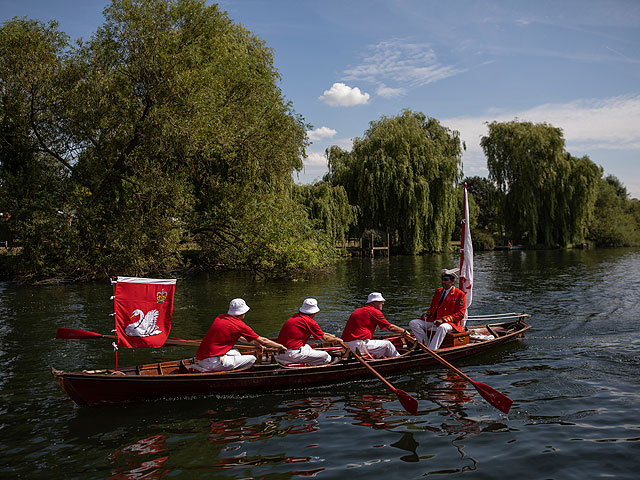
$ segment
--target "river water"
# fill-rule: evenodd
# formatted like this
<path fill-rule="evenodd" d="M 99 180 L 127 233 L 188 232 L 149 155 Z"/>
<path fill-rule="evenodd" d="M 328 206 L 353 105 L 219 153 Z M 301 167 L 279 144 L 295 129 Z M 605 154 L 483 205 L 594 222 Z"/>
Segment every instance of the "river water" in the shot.
<path fill-rule="evenodd" d="M 51 376 L 50 369 L 74 370 L 114 366 L 114 354 L 109 340 L 55 340 L 56 329 L 63 326 L 108 334 L 112 327 L 111 285 L 107 282 L 66 286 L 21 287 L 0 282 L 0 393 L 2 397 L 0 428 L 0 478 L 147 478 L 284 479 L 305 477 L 350 479 L 443 477 L 545 479 L 640 478 L 640 340 L 636 333 L 640 310 L 640 250 L 608 250 L 476 252 L 472 315 L 525 311 L 533 327 L 523 341 L 456 363 L 467 375 L 504 393 L 515 401 L 508 416 L 494 409 L 470 386 L 442 367 L 388 377 L 392 384 L 420 400 L 419 415 L 406 414 L 395 395 L 374 379 L 307 390 L 162 401 L 116 408 L 80 408 L 68 399 Z M 324 330 L 339 335 L 350 312 L 363 304 L 369 291 L 381 291 L 387 300 L 383 311 L 390 322 L 404 326 L 424 309 L 439 281 L 439 269 L 457 266 L 453 254 L 346 260 L 334 272 L 303 281 L 260 281 L 240 273 L 218 273 L 178 279 L 171 336 L 201 339 L 215 316 L 226 310 L 230 298 L 242 296 L 252 308 L 245 319 L 261 336 L 273 336 L 307 296 L 317 297 L 321 311 L 316 317 Z M 119 350 L 119 365 L 192 357 L 196 348 L 174 347 L 154 350 Z"/>

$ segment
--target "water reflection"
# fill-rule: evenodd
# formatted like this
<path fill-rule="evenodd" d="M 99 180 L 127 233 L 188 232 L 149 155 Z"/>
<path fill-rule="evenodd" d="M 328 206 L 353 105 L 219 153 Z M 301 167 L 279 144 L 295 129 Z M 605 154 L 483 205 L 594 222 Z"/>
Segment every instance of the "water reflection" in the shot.
<path fill-rule="evenodd" d="M 109 282 L 58 287 L 22 287 L 0 282 L 0 360 L 5 369 L 0 377 L 2 428 L 0 476 L 10 478 L 84 477 L 87 471 L 95 478 L 167 478 L 171 477 L 260 478 L 320 477 L 383 478 L 393 469 L 408 478 L 473 471 L 484 478 L 496 478 L 508 471 L 511 476 L 528 478 L 536 468 L 544 468 L 549 478 L 616 476 L 629 479 L 639 442 L 637 417 L 640 341 L 634 329 L 640 312 L 634 293 L 640 286 L 640 252 L 616 250 L 585 251 L 478 252 L 474 264 L 474 314 L 521 309 L 533 314 L 533 328 L 523 342 L 453 363 L 475 380 L 486 381 L 515 400 L 508 418 L 489 406 L 472 387 L 441 367 L 389 378 L 396 387 L 404 389 L 421 402 L 418 416 L 410 416 L 402 408 L 396 396 L 374 379 L 293 392 L 179 400 L 113 409 L 84 409 L 76 407 L 53 381 L 49 366 L 71 371 L 113 365 L 113 350 L 108 341 L 55 341 L 55 328 L 66 327 L 109 333 L 112 324 Z M 334 273 L 300 282 L 258 281 L 242 274 L 223 272 L 179 279 L 172 336 L 195 339 L 204 334 L 214 315 L 226 309 L 230 297 L 243 296 L 253 308 L 249 322 L 259 333 L 273 336 L 304 297 L 315 296 L 321 303 L 320 323 L 326 331 L 339 335 L 349 314 L 373 291 L 382 291 L 386 298 L 385 317 L 402 326 L 423 308 L 439 283 L 439 268 L 455 265 L 455 254 L 342 262 Z M 120 352 L 119 362 L 132 364 L 191 357 L 196 349 L 182 348 Z M 615 459 L 604 465 L 601 458 Z"/>
<path fill-rule="evenodd" d="M 165 435 L 155 435 L 139 440 L 118 450 L 109 456 L 110 460 L 122 465 L 115 468 L 113 475 L 108 478 L 113 479 L 137 479 L 142 478 L 159 479 L 170 473 L 170 470 L 161 468 L 170 457 L 165 456 L 148 459 L 142 456 L 150 455 L 154 455 L 168 450 L 166 443 L 168 437 Z"/>
<path fill-rule="evenodd" d="M 372 458 L 370 452 L 365 463 L 349 463 L 351 467 L 373 467 L 380 463 L 389 461 L 389 448 L 400 451 L 399 455 L 390 456 L 408 464 L 423 464 L 422 468 L 427 474 L 465 472 L 477 469 L 477 461 L 465 451 L 466 442 L 473 436 L 483 433 L 510 431 L 506 424 L 498 422 L 480 422 L 467 417 L 467 411 L 475 398 L 469 385 L 454 373 L 444 370 L 430 383 L 418 381 L 417 394 L 421 396 L 421 416 L 415 417 L 405 413 L 391 392 L 353 394 L 353 388 L 371 388 L 368 382 L 335 388 L 335 395 L 306 397 L 295 394 L 218 398 L 191 401 L 197 406 L 204 406 L 199 420 L 186 425 L 184 419 L 176 418 L 173 424 L 146 421 L 147 429 L 158 429 L 159 433 L 132 440 L 108 456 L 114 464 L 112 478 L 160 478 L 176 470 L 216 470 L 220 479 L 226 470 L 253 477 L 266 468 L 277 471 L 282 478 L 298 476 L 316 476 L 327 469 L 323 464 L 332 458 L 326 446 L 340 439 L 335 448 L 340 449 L 340 443 L 359 436 L 362 450 L 375 449 L 379 453 Z M 174 446 L 184 442 L 187 437 L 195 458 L 186 466 L 180 460 L 179 450 Z M 368 429 L 362 435 L 353 432 L 343 439 L 345 421 L 353 427 Z M 143 407 L 132 407 L 124 417 L 134 422 L 143 411 Z M 281 452 L 264 453 L 264 447 L 277 439 Z M 434 440 L 448 437 L 449 449 L 442 449 Z M 379 443 L 379 431 L 387 432 L 384 436 L 395 438 L 387 443 Z M 184 413 L 184 418 L 193 418 L 197 408 L 190 413 Z M 160 414 L 167 415 L 172 409 L 162 407 Z M 213 400 L 219 408 L 206 408 Z M 179 402 L 186 406 L 189 402 Z"/>
<path fill-rule="evenodd" d="M 403 461 L 408 462 L 418 462 L 420 459 L 417 453 L 418 442 L 416 442 L 412 433 L 407 432 L 402 435 L 402 437 L 396 442 L 389 445 L 391 446 L 411 453 L 409 455 L 405 455 L 399 458 Z"/>

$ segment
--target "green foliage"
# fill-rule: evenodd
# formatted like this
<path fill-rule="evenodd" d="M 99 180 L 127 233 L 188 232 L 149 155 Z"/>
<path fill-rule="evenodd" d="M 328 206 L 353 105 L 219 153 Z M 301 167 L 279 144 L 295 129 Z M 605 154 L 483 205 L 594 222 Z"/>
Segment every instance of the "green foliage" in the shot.
<path fill-rule="evenodd" d="M 455 218 L 456 220 L 452 234 L 451 240 L 456 241 L 460 241 L 461 239 L 463 211 L 464 205 L 464 185 L 462 182 L 457 189 L 455 194 L 456 204 Z M 469 211 L 469 225 L 472 230 L 478 228 L 478 218 L 480 214 L 480 210 L 473 196 L 468 191 Z"/>
<path fill-rule="evenodd" d="M 26 275 L 35 270 L 47 274 L 60 267 L 73 268 L 73 262 L 69 255 L 76 243 L 75 233 L 69 224 L 69 214 L 65 207 L 69 191 L 68 170 L 66 165 L 55 160 L 55 152 L 69 140 L 48 125 L 49 120 L 60 108 L 52 90 L 63 69 L 62 59 L 67 49 L 67 37 L 58 31 L 56 22 L 45 25 L 36 21 L 17 18 L 4 24 L 0 30 L 0 82 L 2 94 L 0 101 L 0 212 L 11 213 L 11 220 L 6 223 L 9 237 L 22 246 L 21 261 L 15 268 Z M 53 151 L 43 153 L 40 139 L 44 139 Z"/>
<path fill-rule="evenodd" d="M 610 176 L 605 179 L 600 179 L 598 183 L 597 197 L 594 214 L 590 222 L 588 238 L 599 246 L 617 247 L 622 246 L 640 246 L 640 203 L 637 199 L 627 200 L 626 189 L 620 188 L 621 182 L 611 181 L 612 177 Z"/>
<path fill-rule="evenodd" d="M 477 227 L 485 229 L 491 232 L 499 232 L 503 227 L 498 215 L 501 196 L 493 182 L 487 178 L 475 176 L 465 178 L 462 182 L 467 184 L 469 196 L 473 201 L 477 207 Z"/>
<path fill-rule="evenodd" d="M 313 228 L 304 210 L 293 200 L 284 202 L 279 197 L 267 197 L 250 199 L 244 206 L 247 210 L 242 212 L 225 227 L 210 231 L 197 232 L 196 238 L 201 245 L 205 254 L 204 259 L 210 264 L 221 262 L 226 265 L 237 268 L 249 268 L 260 275 L 271 275 L 276 272 L 292 275 L 326 267 L 336 259 L 335 251 L 332 240 L 328 235 Z"/>
<path fill-rule="evenodd" d="M 472 240 L 474 251 L 489 251 L 494 250 L 495 246 L 495 242 L 494 237 L 490 233 L 485 230 L 479 230 L 477 229 L 472 231 Z"/>
<path fill-rule="evenodd" d="M 356 224 L 358 208 L 349 204 L 345 188 L 341 186 L 333 186 L 324 180 L 311 185 L 295 185 L 294 192 L 296 201 L 305 207 L 309 218 L 316 222 L 318 228 L 322 229 L 334 242 L 343 242 L 346 238 L 350 228 Z"/>
<path fill-rule="evenodd" d="M 372 122 L 364 137 L 355 139 L 352 152 L 348 153 L 334 146 L 327 151 L 329 171 L 325 179 L 335 185 L 342 185 L 346 190 L 351 204 L 360 207 L 359 229 L 363 230 L 369 228 L 388 231 L 396 245 L 405 253 L 417 253 L 423 251 L 441 251 L 447 249 L 455 221 L 455 185 L 460 178 L 461 144 L 458 133 L 440 125 L 437 120 L 406 110 L 401 115 Z"/>
<path fill-rule="evenodd" d="M 513 121 L 504 123 L 493 122 L 489 125 L 489 135 L 481 138 L 481 145 L 488 160 L 489 178 L 495 182 L 502 196 L 501 211 L 507 232 L 514 238 L 526 238 L 530 245 L 541 244 L 545 246 L 566 246 L 584 241 L 594 203 L 597 181 L 601 174 L 599 168 L 586 157 L 578 159 L 564 152 L 564 139 L 561 130 L 545 123 L 539 124 Z"/>
<path fill-rule="evenodd" d="M 114 0 L 105 12 L 105 22 L 88 42 L 71 48 L 55 24 L 47 26 L 34 21 L 14 19 L 0 28 L 0 77 L 3 88 L 0 123 L 0 208 L 15 215 L 13 235 L 23 240 L 25 270 L 40 276 L 89 276 L 118 274 L 139 275 L 172 269 L 181 264 L 181 242 L 196 242 L 204 263 L 222 263 L 277 275 L 301 268 L 303 251 L 312 266 L 326 265 L 325 237 L 311 228 L 311 222 L 292 201 L 292 171 L 301 169 L 306 142 L 306 125 L 282 96 L 271 50 L 260 39 L 202 0 Z M 258 224 L 264 227 L 278 225 L 288 234 L 270 234 L 268 243 L 253 231 Z M 292 247 L 289 233 L 301 243 Z M 257 223 L 256 211 L 263 215 Z"/>
<path fill-rule="evenodd" d="M 617 196 L 624 199 L 628 199 L 628 193 L 626 188 L 620 180 L 614 175 L 609 174 L 604 180 L 608 183 L 614 187 L 615 192 Z"/>

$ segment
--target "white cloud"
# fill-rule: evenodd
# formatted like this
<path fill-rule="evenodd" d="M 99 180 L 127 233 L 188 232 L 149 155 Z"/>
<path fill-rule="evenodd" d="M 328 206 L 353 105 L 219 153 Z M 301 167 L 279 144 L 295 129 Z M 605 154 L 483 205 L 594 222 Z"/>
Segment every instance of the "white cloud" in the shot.
<path fill-rule="evenodd" d="M 575 156 L 588 155 L 593 158 L 590 152 L 599 151 L 611 151 L 610 160 L 595 163 L 605 163 L 605 171 L 615 174 L 616 170 L 622 171 L 625 166 L 620 166 L 616 159 L 620 155 L 615 152 L 636 151 L 640 154 L 640 95 L 628 95 L 597 100 L 591 99 L 583 99 L 563 104 L 545 104 L 522 111 L 509 111 L 492 109 L 484 115 L 473 117 L 456 117 L 439 120 L 443 125 L 460 132 L 461 139 L 466 143 L 467 149 L 463 156 L 465 175 L 487 175 L 486 159 L 480 145 L 480 138 L 488 133 L 486 122 L 496 121 L 501 122 L 511 121 L 515 119 L 537 123 L 545 122 L 562 129 L 567 151 Z M 635 193 L 635 185 L 631 179 L 620 178 L 623 182 L 627 181 L 633 184 L 631 190 Z"/>
<path fill-rule="evenodd" d="M 327 167 L 327 160 L 326 156 L 322 153 L 318 152 L 310 152 L 307 157 L 303 162 L 305 167 L 311 167 L 315 169 L 315 167 Z"/>
<path fill-rule="evenodd" d="M 334 83 L 330 90 L 325 90 L 323 95 L 318 98 L 331 106 L 352 106 L 361 105 L 369 103 L 370 97 L 370 93 L 362 93 L 358 87 L 350 87 L 343 83 Z"/>
<path fill-rule="evenodd" d="M 383 81 L 389 80 L 397 84 L 409 86 L 423 86 L 466 71 L 440 63 L 435 52 L 428 43 L 414 43 L 401 39 L 393 39 L 370 46 L 371 54 L 364 58 L 362 63 L 344 71 L 343 80 L 364 81 L 384 85 Z"/>
<path fill-rule="evenodd" d="M 382 84 L 377 88 L 376 93 L 377 95 L 386 98 L 391 98 L 399 96 L 406 94 L 406 90 L 403 88 L 394 88 L 388 87 L 384 84 Z"/>
<path fill-rule="evenodd" d="M 307 131 L 308 138 L 312 141 L 320 140 L 326 138 L 331 138 L 335 136 L 337 132 L 336 130 L 324 126 L 311 130 Z"/>
<path fill-rule="evenodd" d="M 344 150 L 349 151 L 353 148 L 353 138 L 342 138 L 337 140 L 332 143 L 332 144 L 337 146 Z"/>

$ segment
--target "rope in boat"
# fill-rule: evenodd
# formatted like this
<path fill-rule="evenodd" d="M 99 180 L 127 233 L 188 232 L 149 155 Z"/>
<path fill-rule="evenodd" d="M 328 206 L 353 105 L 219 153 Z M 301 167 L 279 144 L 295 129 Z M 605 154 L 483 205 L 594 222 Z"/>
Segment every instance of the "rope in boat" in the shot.
<path fill-rule="evenodd" d="M 489 315 L 476 315 L 468 316 L 468 320 L 490 320 L 494 319 L 497 320 L 501 320 L 511 318 L 518 318 L 523 315 L 530 316 L 523 313 L 518 313 L 512 312 L 514 313 L 493 314 Z"/>

